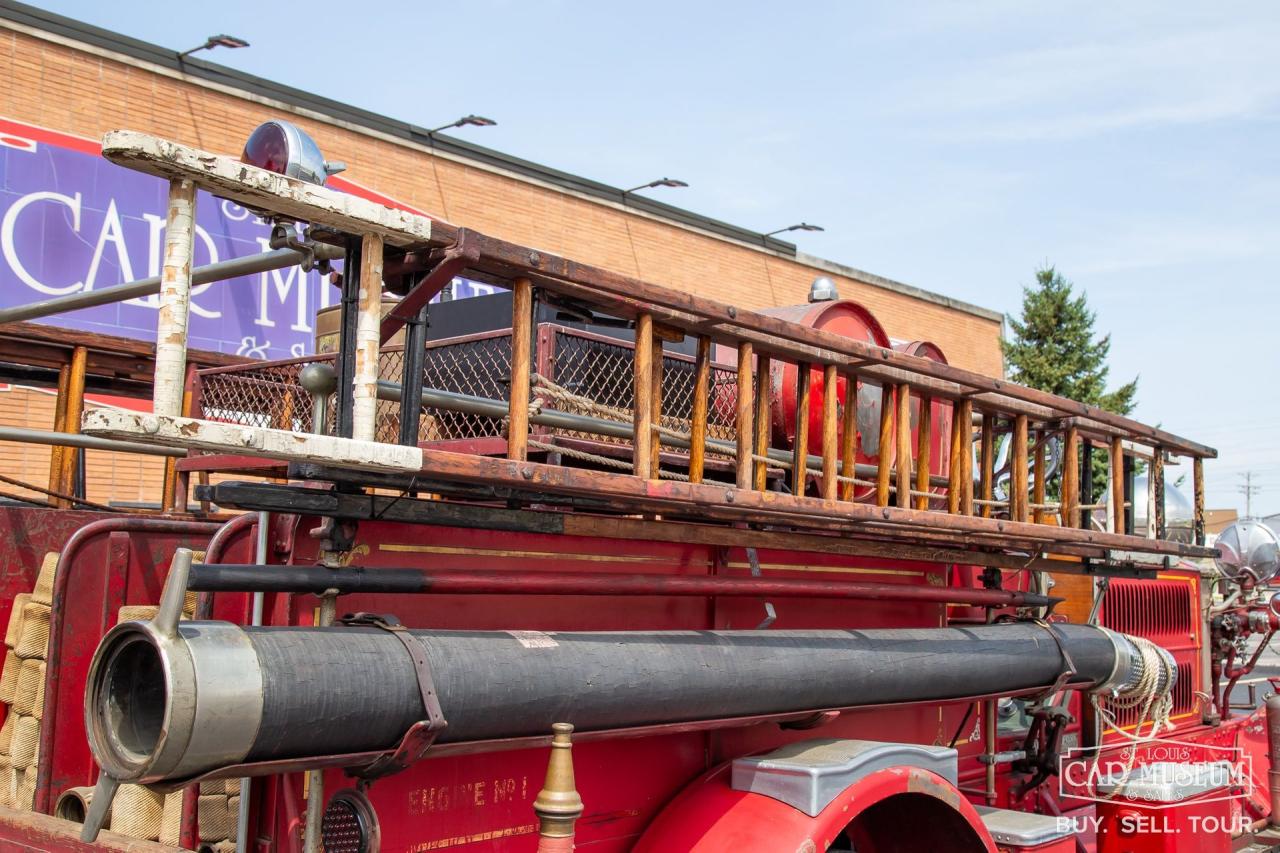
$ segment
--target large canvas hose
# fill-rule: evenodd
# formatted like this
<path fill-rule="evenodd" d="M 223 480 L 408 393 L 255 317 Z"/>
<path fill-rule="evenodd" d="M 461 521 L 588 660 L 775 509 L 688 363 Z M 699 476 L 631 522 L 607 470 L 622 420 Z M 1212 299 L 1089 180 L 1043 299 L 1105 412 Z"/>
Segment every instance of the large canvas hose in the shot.
<path fill-rule="evenodd" d="M 1075 667 L 1070 685 L 1122 695 L 1143 681 L 1143 658 L 1124 635 L 1087 625 L 1016 623 L 958 628 L 913 629 L 623 632 L 412 631 L 424 651 L 447 726 L 438 736 L 441 743 L 543 735 L 555 722 L 570 722 L 581 732 L 756 715 L 1025 693 L 1053 686 L 1066 667 L 1064 651 Z M 426 718 L 417 672 L 405 645 L 392 632 L 373 627 L 243 627 L 223 622 L 180 622 L 172 634 L 156 630 L 152 622 L 120 624 L 104 638 L 92 666 L 85 705 L 92 749 L 104 772 L 118 780 L 145 783 L 186 779 L 233 764 L 391 750 L 413 724 Z"/>

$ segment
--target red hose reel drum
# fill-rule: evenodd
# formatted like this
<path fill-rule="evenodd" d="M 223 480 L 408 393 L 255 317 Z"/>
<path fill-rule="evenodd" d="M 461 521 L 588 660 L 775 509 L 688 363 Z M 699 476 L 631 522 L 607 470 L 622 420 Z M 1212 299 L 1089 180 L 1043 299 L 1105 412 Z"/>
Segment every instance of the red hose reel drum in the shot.
<path fill-rule="evenodd" d="M 890 341 L 882 326 L 868 309 L 852 300 L 838 300 L 761 310 L 761 313 L 881 347 L 890 347 Z M 795 440 L 798 367 L 792 363 L 774 362 L 771 367 L 772 443 L 775 448 L 792 449 Z M 857 423 L 859 434 L 856 456 L 856 463 L 875 465 L 879 463 L 879 427 L 881 407 L 881 388 L 878 384 L 859 381 L 857 391 Z M 823 453 L 822 426 L 825 392 L 822 366 L 816 366 L 810 370 L 810 392 L 808 452 L 818 456 Z M 843 435 L 844 408 L 849 397 L 848 380 L 841 375 L 837 382 L 838 435 Z M 857 487 L 854 498 L 865 498 L 874 492 L 873 487 Z"/>
<path fill-rule="evenodd" d="M 949 401 L 934 399 L 930 407 L 931 419 L 929 466 L 932 475 L 946 477 L 950 471 L 950 450 L 953 410 Z M 934 343 L 927 341 L 913 341 L 894 345 L 894 349 L 903 353 L 928 359 L 944 364 L 948 363 L 943 351 Z M 913 393 L 910 405 L 910 416 L 913 454 L 917 452 L 919 439 L 920 399 Z M 935 487 L 931 490 L 938 494 L 945 492 L 944 487 Z M 931 502 L 930 508 L 939 508 L 939 504 Z"/>

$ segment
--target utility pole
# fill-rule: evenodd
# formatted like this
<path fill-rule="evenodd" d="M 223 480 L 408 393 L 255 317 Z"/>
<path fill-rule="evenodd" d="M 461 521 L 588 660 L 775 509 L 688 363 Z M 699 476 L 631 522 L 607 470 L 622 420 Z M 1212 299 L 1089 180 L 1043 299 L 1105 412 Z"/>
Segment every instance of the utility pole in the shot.
<path fill-rule="evenodd" d="M 1245 495 L 1246 505 L 1245 519 L 1252 519 L 1251 502 L 1252 497 L 1261 491 L 1261 486 L 1253 485 L 1252 479 L 1253 471 L 1247 471 L 1239 475 L 1244 478 L 1244 484 L 1237 489 Z"/>

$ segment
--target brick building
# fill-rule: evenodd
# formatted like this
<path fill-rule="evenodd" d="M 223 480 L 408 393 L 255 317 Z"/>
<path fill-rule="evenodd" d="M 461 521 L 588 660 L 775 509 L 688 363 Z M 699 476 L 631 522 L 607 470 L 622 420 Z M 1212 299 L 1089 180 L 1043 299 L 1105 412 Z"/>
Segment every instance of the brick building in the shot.
<path fill-rule="evenodd" d="M 865 303 L 895 340 L 934 340 L 954 365 L 1000 375 L 1000 314 L 802 253 L 791 244 L 592 181 L 439 135 L 428 137 L 426 130 L 191 57 L 180 62 L 175 52 L 17 3 L 0 2 L 0 118 L 92 141 L 111 129 L 128 128 L 168 137 L 218 153 L 237 153 L 251 130 L 267 118 L 287 118 L 312 134 L 328 158 L 349 164 L 344 178 L 409 206 L 491 234 L 672 287 L 753 308 L 802 303 L 814 277 L 825 274 L 836 280 L 841 295 Z M 161 467 L 159 460 L 122 460 L 102 451 L 88 453 L 88 498 L 134 500 L 143 499 Z M 49 428 L 52 409 L 47 393 L 12 385 L 0 395 L 0 423 Z M 43 483 L 49 450 L 0 443 L 0 466 L 16 477 Z"/>

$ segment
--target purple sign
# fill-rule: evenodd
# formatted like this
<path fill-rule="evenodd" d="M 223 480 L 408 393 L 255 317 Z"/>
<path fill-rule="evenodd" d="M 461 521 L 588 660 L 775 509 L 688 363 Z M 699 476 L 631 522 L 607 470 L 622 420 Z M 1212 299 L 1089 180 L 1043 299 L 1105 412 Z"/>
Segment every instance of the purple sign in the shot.
<path fill-rule="evenodd" d="M 5 122 L 0 127 L 0 306 L 14 306 L 67 294 L 103 289 L 158 274 L 163 254 L 167 185 L 163 180 L 111 164 L 97 155 L 92 144 Z M 261 358 L 281 358 L 307 354 L 313 350 L 315 311 L 337 302 L 339 293 L 318 274 L 293 267 L 192 288 L 189 343 L 191 347 Z M 269 225 L 242 207 L 202 192 L 197 200 L 195 265 L 268 251 Z M 89 308 L 39 321 L 94 332 L 154 340 L 158 296 Z"/>

